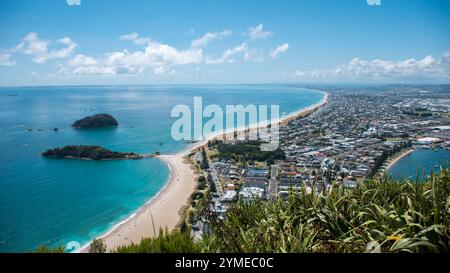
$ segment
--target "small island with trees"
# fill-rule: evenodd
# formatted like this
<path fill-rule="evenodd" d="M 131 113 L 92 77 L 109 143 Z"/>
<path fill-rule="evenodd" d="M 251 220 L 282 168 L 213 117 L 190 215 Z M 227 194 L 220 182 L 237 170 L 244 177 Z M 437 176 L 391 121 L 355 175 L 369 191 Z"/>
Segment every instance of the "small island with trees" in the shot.
<path fill-rule="evenodd" d="M 94 160 L 108 160 L 131 159 L 141 159 L 145 157 L 141 155 L 133 153 L 118 152 L 112 151 L 102 147 L 98 146 L 72 145 L 71 145 L 60 148 L 49 149 L 41 154 L 46 158 L 71 159 Z"/>
<path fill-rule="evenodd" d="M 108 114 L 97 114 L 95 115 L 86 117 L 82 119 L 75 121 L 71 126 L 77 129 L 90 129 L 97 128 L 114 127 L 118 126 L 118 121 L 112 116 Z"/>

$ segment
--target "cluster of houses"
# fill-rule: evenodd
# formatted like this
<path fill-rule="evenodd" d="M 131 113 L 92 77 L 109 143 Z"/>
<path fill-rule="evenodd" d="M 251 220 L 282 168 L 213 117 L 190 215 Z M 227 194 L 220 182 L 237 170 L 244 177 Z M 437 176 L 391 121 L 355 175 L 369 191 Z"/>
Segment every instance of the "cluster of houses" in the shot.
<path fill-rule="evenodd" d="M 440 143 L 442 147 L 448 147 L 450 137 L 448 123 L 448 118 L 439 115 L 444 106 L 427 108 L 434 115 L 412 115 L 399 107 L 406 98 L 379 93 L 373 94 L 369 93 L 360 92 L 356 93 L 346 93 L 332 94 L 329 102 L 325 108 L 318 111 L 306 118 L 295 120 L 280 128 L 281 147 L 292 164 L 286 171 L 285 163 L 281 163 L 279 168 L 282 173 L 288 171 L 295 166 L 298 170 L 289 177 L 291 183 L 297 179 L 308 185 L 315 181 L 317 191 L 330 185 L 330 181 L 337 183 L 343 183 L 345 187 L 351 188 L 356 187 L 358 181 L 372 175 L 379 169 L 385 155 L 394 153 L 406 147 L 423 144 L 427 142 Z M 279 180 L 280 193 L 285 193 L 285 183 Z M 430 137 L 438 135 L 443 138 Z M 433 110 L 440 111 L 434 114 Z"/>
<path fill-rule="evenodd" d="M 266 198 L 267 187 L 269 180 L 269 169 L 262 167 L 243 167 L 235 162 L 234 160 L 230 160 L 226 161 L 217 161 L 212 164 L 211 172 L 218 177 L 218 184 L 217 186 L 222 188 L 223 194 L 219 201 L 224 202 L 232 202 L 237 200 L 238 198 L 252 200 L 255 198 Z"/>
<path fill-rule="evenodd" d="M 267 193 L 269 182 L 269 176 L 270 172 L 268 168 L 248 168 L 245 172 L 244 180 L 239 194 L 239 198 L 247 200 L 252 200 L 256 198 L 264 199 L 267 197 Z"/>
<path fill-rule="evenodd" d="M 286 196 L 290 189 L 298 189 L 305 185 L 307 190 L 321 191 L 334 183 L 342 184 L 348 188 L 355 188 L 358 182 L 374 174 L 382 167 L 385 157 L 412 145 L 440 145 L 448 148 L 450 137 L 449 132 L 448 119 L 441 114 L 449 109 L 443 100 L 437 100 L 437 104 L 426 98 L 423 103 L 416 98 L 397 96 L 390 94 L 367 92 L 359 92 L 343 92 L 331 94 L 330 99 L 326 106 L 308 117 L 294 120 L 285 125 L 280 126 L 280 147 L 286 155 L 286 160 L 275 162 L 273 170 L 270 166 L 243 166 L 231 160 L 213 163 L 213 169 L 217 176 L 223 191 L 222 201 L 231 202 L 240 199 L 268 198 L 274 183 L 278 196 Z M 412 107 L 416 104 L 432 113 L 432 116 L 411 115 L 404 107 Z"/>
<path fill-rule="evenodd" d="M 213 199 L 212 208 L 220 217 L 224 216 L 230 203 L 239 200 L 269 199 L 273 196 L 286 197 L 291 189 L 298 190 L 303 187 L 307 192 L 325 190 L 333 183 L 342 184 L 347 188 L 355 188 L 361 180 L 373 175 L 385 164 L 386 156 L 398 152 L 407 147 L 435 148 L 439 147 L 450 149 L 450 126 L 448 113 L 450 106 L 449 99 L 430 99 L 422 94 L 417 98 L 410 94 L 400 95 L 387 94 L 382 92 L 346 92 L 332 93 L 327 105 L 305 118 L 296 119 L 280 127 L 280 147 L 287 158 L 270 165 L 266 162 L 241 164 L 233 160 L 223 161 L 214 160 L 209 171 L 215 177 L 217 185 L 220 189 Z M 421 115 L 415 113 L 419 110 L 431 114 Z M 408 110 L 415 108 L 416 112 Z"/>

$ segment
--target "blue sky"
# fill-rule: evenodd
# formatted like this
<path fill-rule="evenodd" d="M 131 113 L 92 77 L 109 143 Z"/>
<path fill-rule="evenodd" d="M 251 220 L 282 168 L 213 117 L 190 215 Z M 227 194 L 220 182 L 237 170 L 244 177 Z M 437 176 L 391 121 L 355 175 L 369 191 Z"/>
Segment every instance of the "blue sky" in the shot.
<path fill-rule="evenodd" d="M 253 0 L 237 1 L 167 0 L 161 1 L 79 0 L 56 0 L 0 0 L 0 85 L 51 85 L 114 84 L 194 84 L 298 82 L 367 83 L 446 83 L 450 82 L 450 0 L 380 0 L 381 5 L 369 5 L 367 0 L 309 0 L 281 1 Z"/>

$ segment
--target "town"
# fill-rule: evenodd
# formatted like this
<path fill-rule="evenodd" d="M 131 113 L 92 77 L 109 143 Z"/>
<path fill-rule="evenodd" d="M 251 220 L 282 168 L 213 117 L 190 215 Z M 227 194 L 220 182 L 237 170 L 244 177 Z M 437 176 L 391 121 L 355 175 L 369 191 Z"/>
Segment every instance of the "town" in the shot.
<path fill-rule="evenodd" d="M 205 206 L 220 219 L 226 216 L 227 209 L 238 200 L 252 201 L 256 198 L 269 201 L 278 198 L 286 198 L 291 190 L 304 190 L 308 192 L 324 192 L 333 185 L 351 189 L 357 187 L 360 182 L 367 178 L 383 176 L 390 161 L 403 151 L 417 148 L 434 149 L 439 148 L 450 149 L 450 123 L 449 118 L 450 98 L 444 93 L 416 90 L 401 93 L 391 90 L 377 92 L 372 90 L 334 90 L 329 92 L 329 99 L 325 105 L 306 117 L 296 119 L 279 126 L 280 145 L 277 150 L 264 152 L 259 149 L 260 141 L 240 140 L 223 141 L 219 140 L 208 141 L 208 145 L 192 156 L 204 175 L 199 178 L 200 190 L 193 194 L 192 208 L 189 213 L 189 220 L 192 224 L 194 236 L 199 236 L 205 229 L 205 219 L 200 217 L 196 211 Z M 209 200 L 201 202 L 207 184 L 209 189 Z"/>

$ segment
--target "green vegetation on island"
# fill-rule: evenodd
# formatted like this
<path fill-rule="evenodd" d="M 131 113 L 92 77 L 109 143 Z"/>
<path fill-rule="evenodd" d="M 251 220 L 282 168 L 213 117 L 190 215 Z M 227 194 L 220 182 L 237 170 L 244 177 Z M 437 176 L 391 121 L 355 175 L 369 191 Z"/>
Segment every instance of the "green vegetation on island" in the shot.
<path fill-rule="evenodd" d="M 50 158 L 56 158 L 79 159 L 101 160 L 124 159 L 140 159 L 144 157 L 134 153 L 130 153 L 118 152 L 112 151 L 99 146 L 72 145 L 71 145 L 59 148 L 50 149 L 42 153 L 42 156 Z"/>
<path fill-rule="evenodd" d="M 95 115 L 86 117 L 82 119 L 78 120 L 73 123 L 72 127 L 79 129 L 97 128 L 112 127 L 118 126 L 118 123 L 116 119 L 112 116 L 108 114 L 97 114 Z"/>

